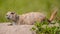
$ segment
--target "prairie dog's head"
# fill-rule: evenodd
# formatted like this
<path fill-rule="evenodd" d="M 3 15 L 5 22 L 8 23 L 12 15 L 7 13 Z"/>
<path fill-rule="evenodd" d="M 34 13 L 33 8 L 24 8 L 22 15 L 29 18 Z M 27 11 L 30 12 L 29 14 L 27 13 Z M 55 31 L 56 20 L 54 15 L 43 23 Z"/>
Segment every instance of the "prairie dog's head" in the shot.
<path fill-rule="evenodd" d="M 17 14 L 14 12 L 7 12 L 6 17 L 7 19 L 15 21 L 13 20 L 16 20 L 18 18 Z"/>

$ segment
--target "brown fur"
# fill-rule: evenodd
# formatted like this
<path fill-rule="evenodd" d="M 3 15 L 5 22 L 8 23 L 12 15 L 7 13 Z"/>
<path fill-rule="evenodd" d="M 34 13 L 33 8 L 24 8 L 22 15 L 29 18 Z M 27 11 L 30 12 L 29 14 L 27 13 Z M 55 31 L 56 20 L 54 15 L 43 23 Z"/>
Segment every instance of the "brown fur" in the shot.
<path fill-rule="evenodd" d="M 57 14 L 58 8 L 56 6 L 53 10 L 53 13 L 52 13 L 50 18 L 49 21 L 52 22 L 56 16 Z"/>
<path fill-rule="evenodd" d="M 31 25 L 35 23 L 36 21 L 40 22 L 44 20 L 46 17 L 43 13 L 37 12 L 32 12 L 24 14 L 20 15 L 16 15 L 16 13 L 13 14 L 15 14 L 13 18 L 11 18 L 9 19 L 15 22 L 15 24 L 24 24 Z M 9 11 L 7 15 L 11 15 L 12 12 L 9 13 Z M 15 17 L 19 18 L 17 19 L 15 19 Z M 19 17 L 17 17 L 17 16 L 18 16 Z M 14 21 L 14 20 L 15 20 L 16 21 Z"/>

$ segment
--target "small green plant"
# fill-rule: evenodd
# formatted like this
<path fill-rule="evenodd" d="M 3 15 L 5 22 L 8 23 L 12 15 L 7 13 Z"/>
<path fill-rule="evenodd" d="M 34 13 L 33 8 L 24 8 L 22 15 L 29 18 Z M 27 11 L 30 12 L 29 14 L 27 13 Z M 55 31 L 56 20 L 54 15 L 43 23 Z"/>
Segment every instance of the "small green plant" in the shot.
<path fill-rule="evenodd" d="M 47 21 L 44 21 L 45 22 L 39 23 L 39 22 L 37 22 L 35 23 L 36 28 L 33 27 L 32 30 L 35 30 L 36 31 L 36 34 L 60 34 L 60 27 L 59 26 L 57 27 L 57 26 L 49 27 L 49 24 L 47 24 L 48 22 Z M 54 25 L 53 23 L 52 25 Z M 45 27 L 44 25 L 46 25 Z M 36 29 L 36 28 L 38 28 Z"/>

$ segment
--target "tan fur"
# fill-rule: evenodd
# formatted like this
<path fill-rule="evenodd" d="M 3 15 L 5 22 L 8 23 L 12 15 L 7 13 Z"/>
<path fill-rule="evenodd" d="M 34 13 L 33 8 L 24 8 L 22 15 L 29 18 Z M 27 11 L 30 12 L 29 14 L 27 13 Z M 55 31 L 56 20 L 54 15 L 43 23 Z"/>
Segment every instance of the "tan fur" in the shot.
<path fill-rule="evenodd" d="M 49 21 L 53 21 L 57 14 L 58 10 L 58 8 L 56 6 L 53 10 L 53 13 L 52 13 L 50 18 Z"/>
<path fill-rule="evenodd" d="M 19 15 L 18 14 L 19 18 L 20 19 L 16 20 L 16 24 L 24 24 L 31 25 L 35 23 L 36 21 L 40 22 L 44 20 L 46 17 L 43 13 L 37 12 L 29 12 L 31 13 L 21 14 L 23 15 Z"/>

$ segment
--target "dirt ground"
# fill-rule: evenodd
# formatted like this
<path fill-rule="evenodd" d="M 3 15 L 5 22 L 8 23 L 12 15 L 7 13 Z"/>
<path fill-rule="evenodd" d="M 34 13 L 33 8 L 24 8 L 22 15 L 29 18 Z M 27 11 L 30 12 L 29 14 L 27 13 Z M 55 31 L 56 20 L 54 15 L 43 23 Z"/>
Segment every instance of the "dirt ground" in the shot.
<path fill-rule="evenodd" d="M 31 29 L 33 25 L 19 25 L 9 26 L 7 25 L 11 23 L 0 23 L 0 34 L 35 34 Z"/>
<path fill-rule="evenodd" d="M 0 34 L 37 34 L 35 32 L 30 29 L 34 26 L 32 25 L 19 25 L 7 26 L 11 23 L 0 23 Z M 56 27 L 60 25 L 57 23 L 56 24 L 52 25 L 54 24 L 49 24 L 48 26 L 51 27 L 56 26 Z M 41 26 L 44 28 L 46 27 L 46 25 Z"/>

